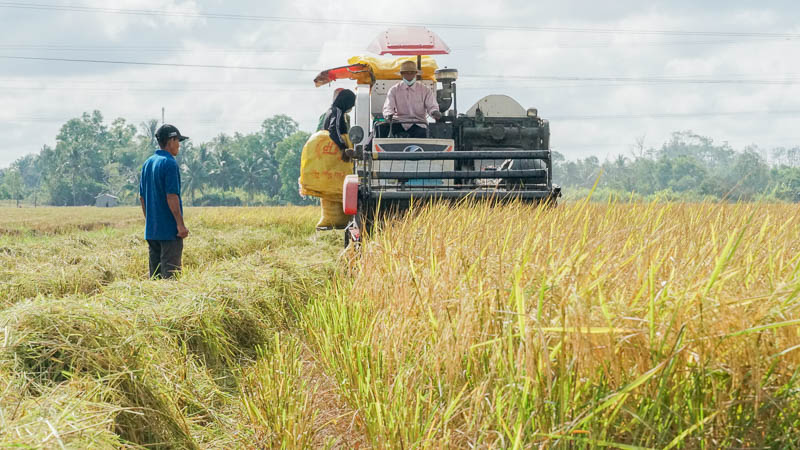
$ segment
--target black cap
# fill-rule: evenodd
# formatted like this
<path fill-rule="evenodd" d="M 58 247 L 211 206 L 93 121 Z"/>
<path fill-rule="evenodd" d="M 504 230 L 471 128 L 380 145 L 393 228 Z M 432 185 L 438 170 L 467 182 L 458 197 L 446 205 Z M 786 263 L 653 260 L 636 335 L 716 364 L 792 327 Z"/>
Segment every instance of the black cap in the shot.
<path fill-rule="evenodd" d="M 163 124 L 157 131 L 155 136 L 157 141 L 162 142 L 169 140 L 169 139 L 177 137 L 179 141 L 183 141 L 189 139 L 189 137 L 181 135 L 179 131 L 175 126 L 168 124 Z"/>

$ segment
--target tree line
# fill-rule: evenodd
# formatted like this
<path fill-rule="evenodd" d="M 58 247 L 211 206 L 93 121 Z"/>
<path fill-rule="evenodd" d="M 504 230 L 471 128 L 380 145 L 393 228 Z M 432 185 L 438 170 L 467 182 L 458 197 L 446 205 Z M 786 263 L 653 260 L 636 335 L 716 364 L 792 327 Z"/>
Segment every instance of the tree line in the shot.
<path fill-rule="evenodd" d="M 747 201 L 758 200 L 800 202 L 800 147 L 764 149 L 752 145 L 737 151 L 727 143 L 716 143 L 713 139 L 688 131 L 674 132 L 670 139 L 659 147 L 646 147 L 642 136 L 627 152 L 602 161 L 595 156 L 569 161 L 561 154 L 553 152 L 554 180 L 566 188 L 585 193 L 597 183 L 597 189 L 604 194 L 628 195 L 632 193 L 641 197 L 684 200 L 723 199 L 734 201 Z"/>
<path fill-rule="evenodd" d="M 691 200 L 707 199 L 755 200 L 760 199 L 800 202 L 800 147 L 765 150 L 753 146 L 737 151 L 726 143 L 716 143 L 710 138 L 688 131 L 677 132 L 658 148 L 645 146 L 643 137 L 624 154 L 602 161 L 595 156 L 570 161 L 557 151 L 553 153 L 554 179 L 569 196 L 585 194 L 597 181 L 600 192 L 608 194 L 635 194 L 644 197 Z M 22 157 L 0 172 L 0 199 L 39 205 L 72 206 L 94 204 L 96 195 L 106 193 L 118 197 L 121 204 L 135 205 L 138 201 L 138 188 L 141 166 L 157 146 L 154 135 L 160 124 L 156 119 L 135 125 L 120 117 L 107 124 L 98 110 L 67 121 L 60 129 L 54 147 L 44 146 L 39 153 Z M 302 148 L 310 134 L 299 130 L 297 122 L 284 114 L 265 119 L 258 131 L 250 134 L 221 134 L 205 143 L 185 142 L 177 159 L 181 169 L 184 203 L 195 206 L 313 204 L 315 199 L 301 197 L 297 190 Z"/>
<path fill-rule="evenodd" d="M 99 194 L 107 193 L 118 197 L 121 204 L 137 204 L 140 173 L 142 165 L 158 146 L 154 136 L 160 124 L 156 119 L 135 125 L 120 117 L 108 124 L 98 110 L 67 121 L 56 136 L 55 148 L 45 145 L 39 153 L 22 157 L 0 172 L 0 198 L 38 205 L 71 206 L 92 205 Z M 302 198 L 298 193 L 300 154 L 309 134 L 299 130 L 297 122 L 284 114 L 265 119 L 259 131 L 248 134 L 221 134 L 207 142 L 185 141 L 177 158 L 181 171 L 184 202 L 195 206 L 311 204 L 315 200 Z"/>

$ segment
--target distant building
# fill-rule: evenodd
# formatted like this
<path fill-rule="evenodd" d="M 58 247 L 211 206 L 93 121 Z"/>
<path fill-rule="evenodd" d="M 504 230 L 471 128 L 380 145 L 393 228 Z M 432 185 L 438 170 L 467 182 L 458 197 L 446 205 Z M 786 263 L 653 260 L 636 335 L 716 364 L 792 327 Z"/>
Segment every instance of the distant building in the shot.
<path fill-rule="evenodd" d="M 106 208 L 109 207 L 113 207 L 117 206 L 118 202 L 118 197 L 108 194 L 101 194 L 96 197 L 96 207 Z"/>

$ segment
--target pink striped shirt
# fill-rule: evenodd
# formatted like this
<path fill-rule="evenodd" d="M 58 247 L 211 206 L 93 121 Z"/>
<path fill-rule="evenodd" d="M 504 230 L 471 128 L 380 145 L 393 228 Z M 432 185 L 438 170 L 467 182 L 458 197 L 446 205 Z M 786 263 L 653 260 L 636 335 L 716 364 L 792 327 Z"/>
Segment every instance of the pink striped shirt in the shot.
<path fill-rule="evenodd" d="M 402 81 L 391 87 L 388 92 L 383 108 L 383 116 L 386 117 L 393 114 L 395 120 L 401 122 L 407 122 L 402 125 L 404 129 L 408 130 L 413 124 L 426 128 L 427 126 L 427 117 L 439 109 L 435 94 L 422 83 L 419 80 L 409 87 Z"/>

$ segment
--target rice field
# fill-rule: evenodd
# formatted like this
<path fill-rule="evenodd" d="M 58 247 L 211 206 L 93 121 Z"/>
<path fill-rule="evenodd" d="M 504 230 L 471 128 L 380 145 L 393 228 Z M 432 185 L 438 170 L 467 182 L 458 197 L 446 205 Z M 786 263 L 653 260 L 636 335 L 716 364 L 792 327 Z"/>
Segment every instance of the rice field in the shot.
<path fill-rule="evenodd" d="M 421 208 L 379 227 L 359 251 L 342 251 L 340 233 L 315 233 L 317 208 L 188 208 L 184 274 L 176 282 L 148 280 L 140 209 L 0 209 L 0 448 L 617 448 L 799 448 L 800 436 L 800 207 L 788 204 L 572 203 L 549 209 L 518 205 L 491 208 L 480 204 Z"/>

